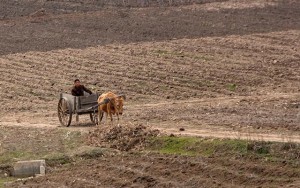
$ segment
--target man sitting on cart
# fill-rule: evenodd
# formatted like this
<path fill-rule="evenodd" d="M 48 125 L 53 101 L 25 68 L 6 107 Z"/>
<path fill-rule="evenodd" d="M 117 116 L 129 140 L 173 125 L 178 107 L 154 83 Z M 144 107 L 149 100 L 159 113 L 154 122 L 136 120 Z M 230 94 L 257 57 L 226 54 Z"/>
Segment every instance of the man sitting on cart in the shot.
<path fill-rule="evenodd" d="M 71 92 L 73 96 L 84 96 L 84 91 L 90 94 L 92 94 L 92 91 L 88 89 L 83 85 L 82 86 L 79 79 L 75 79 L 73 88 L 72 88 Z"/>

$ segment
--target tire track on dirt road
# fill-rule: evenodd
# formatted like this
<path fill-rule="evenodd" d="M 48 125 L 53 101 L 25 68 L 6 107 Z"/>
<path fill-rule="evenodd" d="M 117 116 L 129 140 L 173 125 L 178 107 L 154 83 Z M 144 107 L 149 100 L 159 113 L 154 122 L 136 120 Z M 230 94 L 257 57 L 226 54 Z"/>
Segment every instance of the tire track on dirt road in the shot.
<path fill-rule="evenodd" d="M 248 132 L 250 133 L 245 132 L 231 131 L 226 131 L 218 130 L 220 131 L 212 130 L 201 130 L 191 129 L 183 131 L 181 131 L 177 129 L 172 128 L 166 129 L 168 128 L 164 128 L 154 127 L 160 130 L 163 134 L 167 134 L 169 135 L 171 134 L 179 136 L 189 136 L 214 138 L 227 139 L 237 139 L 253 141 L 275 142 L 294 143 L 300 143 L 300 138 L 299 134 L 293 135 L 285 133 L 280 134 L 268 133 L 256 133 Z"/>
<path fill-rule="evenodd" d="M 169 124 L 162 121 L 160 125 L 166 124 L 161 127 L 153 125 L 153 127 L 160 130 L 164 134 L 170 135 L 171 134 L 185 136 L 211 137 L 218 138 L 241 139 L 246 140 L 266 141 L 279 142 L 291 142 L 300 143 L 300 135 L 296 132 L 289 132 L 271 131 L 257 130 L 249 128 L 242 130 L 233 130 L 229 128 L 224 128 L 216 127 L 209 125 L 202 127 L 198 129 L 194 127 L 189 127 L 182 131 L 177 128 L 167 125 Z M 258 96 L 244 96 L 226 97 L 222 97 L 206 99 L 198 99 L 182 101 L 172 102 L 164 102 L 148 104 L 138 105 L 134 105 L 128 106 L 128 111 L 142 111 L 148 108 L 158 108 L 163 107 L 167 105 L 175 105 L 179 106 L 184 104 L 191 105 L 199 106 L 199 108 L 205 104 L 214 106 L 219 105 L 223 105 L 226 103 L 229 105 L 238 103 L 241 101 L 248 100 L 259 99 L 260 102 L 284 99 L 296 98 L 300 95 L 296 93 L 289 93 L 285 94 L 281 93 L 269 93 L 269 94 Z"/>
<path fill-rule="evenodd" d="M 199 127 L 188 127 L 183 131 L 179 131 L 179 129 L 174 126 L 174 123 L 168 121 L 148 122 L 138 118 L 138 123 L 145 123 L 150 126 L 161 131 L 162 134 L 171 135 L 204 137 L 221 138 L 252 140 L 261 141 L 284 142 L 291 142 L 300 143 L 300 136 L 295 132 L 288 131 L 282 132 L 274 130 L 273 131 L 257 130 L 249 128 L 249 129 L 234 130 L 229 128 L 222 128 L 211 125 L 203 125 Z M 229 105 L 237 103 L 243 100 L 248 100 L 259 97 L 260 101 L 285 99 L 298 97 L 298 94 L 294 94 L 270 93 L 270 94 L 259 96 L 245 96 L 225 97 L 201 99 L 185 100 L 180 101 L 164 102 L 145 104 L 135 104 L 126 106 L 126 110 L 128 113 L 119 123 L 123 124 L 134 123 L 130 117 L 134 114 L 139 114 L 143 111 L 151 110 L 168 106 L 174 109 L 180 106 L 186 105 L 192 108 L 203 105 L 210 105 L 227 104 Z M 59 123 L 56 117 L 47 118 L 52 122 L 44 123 L 46 122 L 41 123 L 6 121 L 0 122 L 0 126 L 21 126 L 37 128 L 64 129 L 72 131 L 89 132 L 97 127 L 80 122 L 70 127 L 58 127 Z M 105 122 L 102 126 L 108 126 Z"/>

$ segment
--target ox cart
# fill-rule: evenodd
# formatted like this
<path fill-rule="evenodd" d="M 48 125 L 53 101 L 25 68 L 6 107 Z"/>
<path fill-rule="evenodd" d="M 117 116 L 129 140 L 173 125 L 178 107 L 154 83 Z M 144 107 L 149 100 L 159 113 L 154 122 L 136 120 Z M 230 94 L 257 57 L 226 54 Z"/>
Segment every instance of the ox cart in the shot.
<path fill-rule="evenodd" d="M 98 124 L 98 104 L 97 99 L 98 101 L 99 94 L 94 94 L 87 96 L 75 96 L 65 93 L 61 93 L 60 96 L 58 104 L 58 117 L 60 122 L 62 126 L 66 126 L 67 127 L 71 125 L 72 120 L 72 116 L 75 115 L 76 117 L 76 121 L 80 120 L 79 119 L 79 115 L 85 114 L 89 114 L 90 118 L 90 119 L 95 125 Z"/>

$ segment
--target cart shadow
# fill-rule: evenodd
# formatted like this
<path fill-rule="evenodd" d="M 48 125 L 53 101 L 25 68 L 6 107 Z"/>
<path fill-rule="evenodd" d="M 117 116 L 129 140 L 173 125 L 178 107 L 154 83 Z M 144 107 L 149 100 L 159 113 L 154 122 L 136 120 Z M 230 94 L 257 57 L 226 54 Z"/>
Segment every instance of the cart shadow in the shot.
<path fill-rule="evenodd" d="M 82 122 L 78 123 L 74 123 L 70 126 L 75 127 L 94 127 L 98 126 L 94 123 L 90 122 Z"/>
<path fill-rule="evenodd" d="M 78 128 L 89 127 L 96 127 L 97 125 L 91 122 L 81 122 L 77 123 L 76 121 L 76 123 L 72 122 L 70 126 L 66 127 L 66 126 L 59 125 L 58 127 L 74 128 Z"/>

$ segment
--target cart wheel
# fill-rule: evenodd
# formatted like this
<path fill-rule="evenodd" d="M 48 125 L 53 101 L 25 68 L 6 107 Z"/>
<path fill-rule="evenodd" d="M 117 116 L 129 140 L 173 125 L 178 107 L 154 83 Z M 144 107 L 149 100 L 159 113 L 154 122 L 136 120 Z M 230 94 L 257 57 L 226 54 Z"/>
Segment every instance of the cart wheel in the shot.
<path fill-rule="evenodd" d="M 96 125 L 98 125 L 98 113 L 90 113 L 90 120 Z"/>
<path fill-rule="evenodd" d="M 62 98 L 59 100 L 58 107 L 58 114 L 59 120 L 62 126 L 66 126 L 66 127 L 70 126 L 72 119 L 72 112 L 71 105 L 66 99 Z"/>

